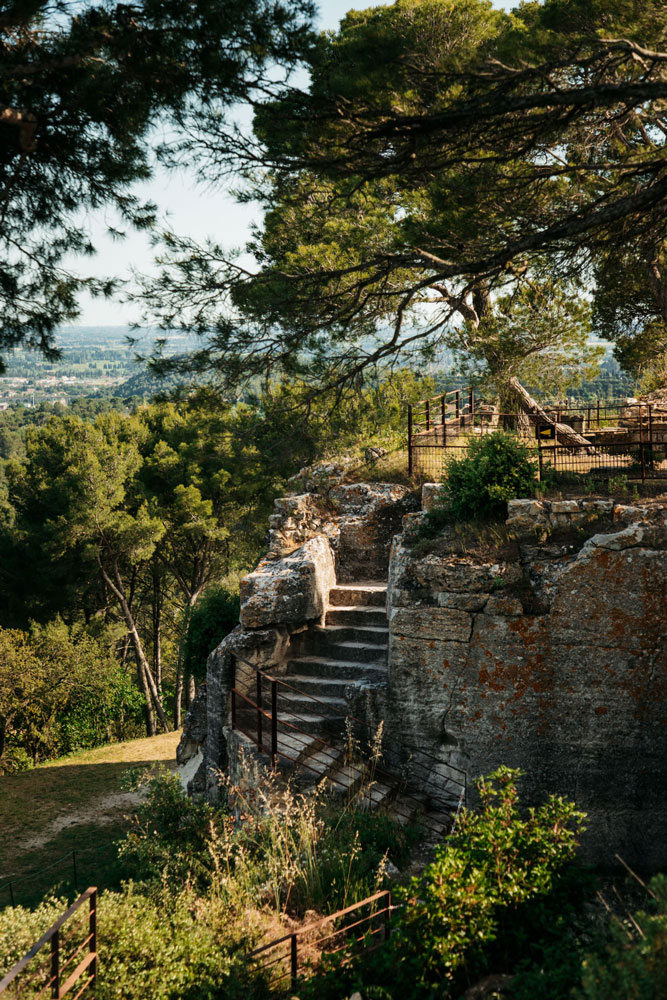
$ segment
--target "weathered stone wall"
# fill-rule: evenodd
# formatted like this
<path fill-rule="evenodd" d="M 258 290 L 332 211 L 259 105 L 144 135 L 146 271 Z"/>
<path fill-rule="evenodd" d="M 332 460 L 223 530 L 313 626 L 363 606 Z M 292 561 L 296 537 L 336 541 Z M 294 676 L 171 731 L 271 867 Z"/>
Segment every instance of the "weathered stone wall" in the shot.
<path fill-rule="evenodd" d="M 615 506 L 611 501 L 518 501 L 511 503 L 508 524 L 520 538 L 513 554 L 507 546 L 485 557 L 464 552 L 418 555 L 404 535 L 395 538 L 390 567 L 390 674 L 385 709 L 388 737 L 419 745 L 442 760 L 466 769 L 471 779 L 504 764 L 524 769 L 523 790 L 534 801 L 552 792 L 574 799 L 589 815 L 584 851 L 596 862 L 613 864 L 617 851 L 631 864 L 650 870 L 667 865 L 667 508 Z"/>
<path fill-rule="evenodd" d="M 230 693 L 233 686 L 248 694 L 254 689 L 255 675 L 253 667 L 259 667 L 275 675 L 283 672 L 289 655 L 292 636 L 323 619 L 330 589 L 339 581 L 386 578 L 391 542 L 406 512 L 417 510 L 420 501 L 408 488 L 394 484 L 343 484 L 340 480 L 342 470 L 331 464 L 304 471 L 293 481 L 295 490 L 309 489 L 276 500 L 270 521 L 268 553 L 242 582 L 240 623 L 208 657 L 207 680 L 185 722 L 177 756 L 191 792 L 216 797 L 219 771 L 228 769 L 230 745 L 234 744 L 230 729 Z M 201 762 L 193 778 L 190 774 L 193 761 L 201 754 Z"/>
<path fill-rule="evenodd" d="M 401 529 L 402 516 L 419 508 L 419 500 L 407 487 L 394 484 L 355 484 L 333 483 L 326 479 L 321 492 L 300 493 L 277 499 L 274 504 L 274 513 L 270 519 L 268 560 L 284 557 L 314 537 L 321 536 L 327 538 L 334 556 L 337 582 L 346 582 L 364 579 L 386 579 L 392 537 Z"/>

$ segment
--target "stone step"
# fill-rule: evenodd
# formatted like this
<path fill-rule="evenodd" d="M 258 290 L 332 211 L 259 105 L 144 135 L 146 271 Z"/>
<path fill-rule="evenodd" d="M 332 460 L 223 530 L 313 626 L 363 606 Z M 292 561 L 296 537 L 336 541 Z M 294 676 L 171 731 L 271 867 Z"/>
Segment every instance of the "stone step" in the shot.
<path fill-rule="evenodd" d="M 327 785 L 334 794 L 354 794 L 359 788 L 363 782 L 365 775 L 365 770 L 362 766 L 354 764 L 347 765 L 339 765 L 329 770 L 326 776 Z"/>
<path fill-rule="evenodd" d="M 329 604 L 333 606 L 355 606 L 359 605 L 381 607 L 386 607 L 387 582 L 379 582 L 340 584 L 330 590 L 329 595 Z"/>
<path fill-rule="evenodd" d="M 386 611 L 375 606 L 367 605 L 340 605 L 338 606 L 329 606 L 326 612 L 325 622 L 327 627 L 331 625 L 359 626 L 370 627 L 377 626 L 387 628 L 387 618 Z"/>
<path fill-rule="evenodd" d="M 340 739 L 345 727 L 345 714 L 335 715 L 326 713 L 316 715 L 312 707 L 313 703 L 309 701 L 308 708 L 308 714 L 304 714 L 304 706 L 298 706 L 296 710 L 282 710 L 279 705 L 278 718 L 278 727 L 293 734 L 308 736 L 325 736 L 334 741 Z"/>
<path fill-rule="evenodd" d="M 312 655 L 295 658 L 288 661 L 286 680 L 290 683 L 293 675 L 325 678 L 332 677 L 352 681 L 365 679 L 374 682 L 381 683 L 387 679 L 387 669 L 386 660 L 378 662 L 369 662 L 349 660 L 338 660 L 333 657 L 317 656 Z"/>
<path fill-rule="evenodd" d="M 328 650 L 332 658 L 338 661 L 346 661 L 380 663 L 386 662 L 387 658 L 387 646 L 381 645 L 372 645 L 368 643 L 356 642 L 342 642 L 338 643 L 331 643 Z"/>
<path fill-rule="evenodd" d="M 328 718 L 344 717 L 347 711 L 347 703 L 341 690 L 338 696 L 319 694 L 310 697 L 305 693 L 299 693 L 279 688 L 278 699 L 278 715 L 280 719 L 285 713 L 303 716 L 318 714 Z"/>
<path fill-rule="evenodd" d="M 344 700 L 346 689 L 355 683 L 355 678 L 343 678 L 336 676 L 315 676 L 306 674 L 290 673 L 286 678 L 288 683 L 305 694 L 309 694 L 315 697 L 329 696 Z M 289 695 L 289 690 L 284 692 Z"/>
<path fill-rule="evenodd" d="M 341 747 L 321 745 L 319 749 L 304 758 L 302 765 L 314 782 L 319 782 L 331 769 L 336 767 L 344 758 L 344 752 Z"/>
<path fill-rule="evenodd" d="M 395 791 L 391 785 L 378 782 L 372 782 L 367 787 L 360 790 L 359 799 L 359 807 L 371 811 L 381 807 L 387 806 L 395 795 Z"/>
<path fill-rule="evenodd" d="M 318 748 L 322 746 L 322 741 L 317 737 L 304 734 L 293 731 L 283 731 L 279 729 L 277 735 L 277 742 L 279 762 L 281 765 L 285 764 L 300 765 Z"/>
<path fill-rule="evenodd" d="M 388 646 L 389 632 L 386 622 L 384 627 L 376 625 L 332 624 L 325 627 L 318 626 L 311 628 L 306 632 L 300 634 L 305 645 L 312 643 L 319 646 L 333 642 L 352 641 Z"/>

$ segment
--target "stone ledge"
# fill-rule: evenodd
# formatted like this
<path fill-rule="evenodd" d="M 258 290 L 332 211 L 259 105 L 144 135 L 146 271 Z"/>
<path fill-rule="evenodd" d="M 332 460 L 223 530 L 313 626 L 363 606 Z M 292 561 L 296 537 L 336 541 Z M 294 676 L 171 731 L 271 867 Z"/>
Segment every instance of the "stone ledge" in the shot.
<path fill-rule="evenodd" d="M 336 583 L 334 560 L 330 544 L 326 536 L 318 535 L 290 554 L 280 559 L 262 561 L 254 571 L 243 578 L 240 585 L 241 605 L 240 621 L 247 628 L 256 628 L 269 625 L 296 624 L 322 619 L 326 609 L 329 591 Z"/>

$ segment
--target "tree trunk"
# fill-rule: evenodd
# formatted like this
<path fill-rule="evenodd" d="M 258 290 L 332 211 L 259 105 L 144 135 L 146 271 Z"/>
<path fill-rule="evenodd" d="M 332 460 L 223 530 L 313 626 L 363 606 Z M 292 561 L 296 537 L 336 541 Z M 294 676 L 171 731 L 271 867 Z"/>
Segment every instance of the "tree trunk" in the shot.
<path fill-rule="evenodd" d="M 589 453 L 594 453 L 595 449 L 588 440 L 576 432 L 569 425 L 557 422 L 546 414 L 542 407 L 530 395 L 515 376 L 511 376 L 508 382 L 524 411 L 530 418 L 534 424 L 541 423 L 554 427 L 559 443 L 573 447 L 586 447 Z"/>
<path fill-rule="evenodd" d="M 190 673 L 187 678 L 186 701 L 186 705 L 189 710 L 191 708 L 196 696 L 196 686 L 194 676 Z"/>
<path fill-rule="evenodd" d="M 162 604 L 162 595 L 159 574 L 155 561 L 152 568 L 153 582 L 153 601 L 152 612 L 153 634 L 153 654 L 154 674 L 158 690 L 161 690 L 162 684 L 161 632 L 162 614 L 161 616 Z"/>
<path fill-rule="evenodd" d="M 182 709 L 183 687 L 183 673 L 179 662 L 177 667 L 175 691 L 174 712 L 174 725 L 175 729 L 180 729 L 182 725 Z"/>
<path fill-rule="evenodd" d="M 137 676 L 139 685 L 145 699 L 145 705 L 144 710 L 147 736 L 152 736 L 156 735 L 155 716 L 153 710 L 151 696 L 147 681 L 141 663 L 137 662 Z"/>
<path fill-rule="evenodd" d="M 142 688 L 144 679 L 149 690 L 158 717 L 165 732 L 169 731 L 169 725 L 156 684 L 143 648 L 136 624 L 123 590 L 117 569 L 114 565 L 115 583 L 103 567 L 100 559 L 100 567 L 106 581 L 118 599 L 135 654 L 140 673 Z"/>

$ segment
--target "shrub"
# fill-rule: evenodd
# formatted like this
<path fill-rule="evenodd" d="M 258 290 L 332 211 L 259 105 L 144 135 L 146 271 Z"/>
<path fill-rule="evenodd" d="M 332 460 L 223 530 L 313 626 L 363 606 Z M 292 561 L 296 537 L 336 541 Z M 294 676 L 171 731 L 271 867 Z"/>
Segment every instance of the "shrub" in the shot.
<path fill-rule="evenodd" d="M 208 847 L 211 836 L 211 824 L 222 816 L 208 802 L 197 802 L 187 796 L 177 774 L 162 771 L 149 778 L 145 785 L 146 793 L 136 810 L 131 830 L 119 844 L 119 854 L 135 879 L 147 881 L 165 879 L 181 883 L 194 876 L 209 884 L 211 867 Z"/>
<path fill-rule="evenodd" d="M 498 518 L 506 515 L 506 504 L 508 500 L 533 494 L 538 480 L 530 449 L 515 436 L 505 432 L 496 432 L 471 441 L 465 458 L 450 461 L 447 468 L 447 478 L 443 485 L 441 502 L 427 515 L 426 522 L 441 527 L 446 520 L 468 520 L 476 518 Z"/>
<path fill-rule="evenodd" d="M 223 996 L 228 1000 L 247 1000 L 255 994 L 246 967 L 245 953 L 252 947 L 261 931 L 262 915 L 242 913 L 232 915 L 214 894 L 202 901 L 189 886 L 173 893 L 161 889 L 148 896 L 130 884 L 120 892 L 103 892 L 98 899 L 98 947 L 100 958 L 95 997 L 99 1000 L 210 1000 Z M 0 954 L 5 968 L 11 967 L 68 906 L 67 900 L 49 899 L 32 912 L 20 907 L 0 911 Z M 68 953 L 63 940 L 62 951 Z"/>
<path fill-rule="evenodd" d="M 656 1000 L 667 996 L 667 875 L 658 875 L 648 884 L 652 897 L 648 910 L 635 913 L 631 921 L 621 921 L 615 917 L 610 920 L 607 932 L 599 941 L 597 947 L 586 955 L 582 968 L 581 987 L 575 993 L 576 1000 L 607 1000 L 611 997 L 628 998 L 635 1000 Z"/>
<path fill-rule="evenodd" d="M 425 998 L 459 996 L 470 983 L 490 972 L 510 972 L 529 952 L 529 945 L 544 938 L 562 913 L 579 904 L 583 881 L 572 865 L 584 816 L 573 805 L 555 796 L 523 816 L 519 813 L 516 781 L 521 772 L 502 767 L 478 784 L 481 806 L 478 812 L 465 812 L 449 840 L 436 849 L 435 859 L 407 889 L 394 894 L 407 905 L 397 918 L 388 945 L 378 951 L 369 963 L 353 962 L 315 983 L 313 995 L 332 1000 L 359 988 L 364 996 L 369 986 L 386 988 L 392 997 Z"/>

